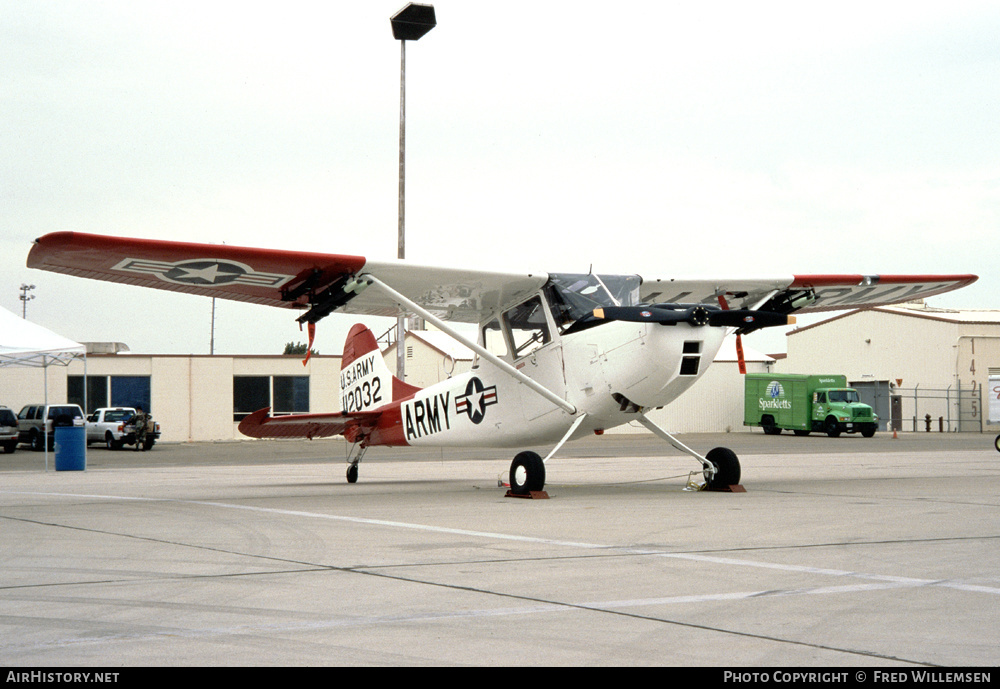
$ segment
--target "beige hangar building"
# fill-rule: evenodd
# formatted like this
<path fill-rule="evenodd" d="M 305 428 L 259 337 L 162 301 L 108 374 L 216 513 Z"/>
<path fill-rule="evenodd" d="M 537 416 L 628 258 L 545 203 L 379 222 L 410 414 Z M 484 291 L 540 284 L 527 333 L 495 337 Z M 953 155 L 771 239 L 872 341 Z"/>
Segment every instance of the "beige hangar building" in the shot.
<path fill-rule="evenodd" d="M 748 372 L 805 373 L 842 373 L 877 409 L 884 429 L 925 431 L 928 416 L 933 431 L 990 431 L 987 394 L 990 371 L 1000 377 L 1000 311 L 961 311 L 934 309 L 920 304 L 847 312 L 789 332 L 787 339 L 788 356 L 775 358 L 746 349 Z M 82 402 L 85 388 L 88 407 L 144 405 L 161 426 L 163 442 L 241 440 L 237 424 L 247 414 L 266 406 L 280 413 L 332 411 L 339 409 L 340 356 L 312 356 L 304 367 L 300 356 L 147 355 L 126 353 L 123 346 L 88 345 L 88 356 L 64 366 L 51 366 L 44 371 L 30 368 L 0 368 L 0 403 L 17 411 L 24 405 L 42 402 L 47 383 L 49 402 Z M 701 380 L 672 405 L 650 413 L 654 420 L 677 433 L 749 431 L 743 424 L 743 385 L 731 336 Z M 405 339 L 407 382 L 423 387 L 471 369 L 473 354 L 440 331 L 410 331 Z M 395 369 L 395 345 L 382 352 L 391 371 Z M 608 431 L 623 433 L 649 433 L 637 424 Z"/>

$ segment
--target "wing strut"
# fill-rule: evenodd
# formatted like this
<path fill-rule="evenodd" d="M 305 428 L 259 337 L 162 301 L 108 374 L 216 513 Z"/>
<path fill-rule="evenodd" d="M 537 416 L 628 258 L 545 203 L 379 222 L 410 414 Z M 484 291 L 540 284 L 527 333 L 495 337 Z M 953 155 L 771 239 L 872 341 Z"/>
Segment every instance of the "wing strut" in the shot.
<path fill-rule="evenodd" d="M 577 408 L 556 394 L 489 352 L 478 344 L 465 337 L 449 326 L 446 322 L 435 316 L 379 279 L 370 274 L 365 274 L 359 277 L 378 286 L 402 306 L 421 316 L 454 339 L 475 352 L 480 356 L 510 375 L 524 385 L 572 416 L 577 413 Z"/>

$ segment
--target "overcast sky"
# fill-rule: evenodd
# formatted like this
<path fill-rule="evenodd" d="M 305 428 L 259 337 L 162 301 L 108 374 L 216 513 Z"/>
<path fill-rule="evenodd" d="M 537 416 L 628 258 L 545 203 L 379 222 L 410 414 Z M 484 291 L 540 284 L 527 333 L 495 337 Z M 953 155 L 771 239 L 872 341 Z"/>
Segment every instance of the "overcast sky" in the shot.
<path fill-rule="evenodd" d="M 625 272 L 659 277 L 817 273 L 977 273 L 977 285 L 929 302 L 942 307 L 1000 308 L 997 237 L 1000 224 L 1000 4 L 993 2 L 595 2 L 442 0 L 434 3 L 439 25 L 420 41 L 407 43 L 407 258 L 415 262 L 526 271 Z M 0 0 L 0 306 L 20 314 L 19 285 L 35 284 L 28 318 L 76 341 L 122 341 L 142 353 L 209 353 L 211 300 L 54 275 L 23 267 L 33 238 L 57 230 L 355 254 L 382 259 L 396 257 L 400 45 L 392 37 L 389 20 L 404 0 L 247 2 L 79 2 Z M 306 341 L 290 311 L 218 301 L 215 336 L 218 353 L 280 353 L 286 341 Z M 354 317 L 333 316 L 320 322 L 317 349 L 338 354 Z"/>

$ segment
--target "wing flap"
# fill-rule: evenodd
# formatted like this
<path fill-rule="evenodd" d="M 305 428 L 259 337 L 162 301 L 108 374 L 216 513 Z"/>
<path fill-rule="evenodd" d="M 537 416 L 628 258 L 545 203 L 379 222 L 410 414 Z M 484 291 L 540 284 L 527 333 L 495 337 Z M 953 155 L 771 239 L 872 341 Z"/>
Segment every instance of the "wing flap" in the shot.
<path fill-rule="evenodd" d="M 830 274 L 826 275 L 792 275 L 768 278 L 743 278 L 645 279 L 639 296 L 643 303 L 694 303 L 717 304 L 720 296 L 725 297 L 730 307 L 757 309 L 782 313 L 815 312 L 867 308 L 922 299 L 970 285 L 978 279 L 977 275 L 966 274 L 944 275 L 887 275 Z"/>
<path fill-rule="evenodd" d="M 872 307 L 919 300 L 967 286 L 978 280 L 978 276 L 970 274 L 950 275 L 797 275 L 787 290 L 790 296 L 798 293 L 811 294 L 810 302 L 794 310 L 805 312 L 817 312 Z"/>

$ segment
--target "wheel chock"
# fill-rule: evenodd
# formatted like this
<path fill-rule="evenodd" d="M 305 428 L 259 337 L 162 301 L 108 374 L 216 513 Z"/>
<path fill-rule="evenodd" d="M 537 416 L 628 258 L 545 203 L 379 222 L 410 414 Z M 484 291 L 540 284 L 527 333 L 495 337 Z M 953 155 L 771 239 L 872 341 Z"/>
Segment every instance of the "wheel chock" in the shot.
<path fill-rule="evenodd" d="M 734 484 L 732 485 L 723 486 L 714 488 L 712 487 L 706 487 L 705 491 L 716 492 L 739 493 L 745 493 L 746 489 L 742 485 L 738 484 Z"/>
<path fill-rule="evenodd" d="M 546 491 L 530 491 L 525 494 L 514 493 L 512 490 L 508 490 L 504 497 L 522 498 L 525 499 L 549 499 L 549 496 Z"/>

